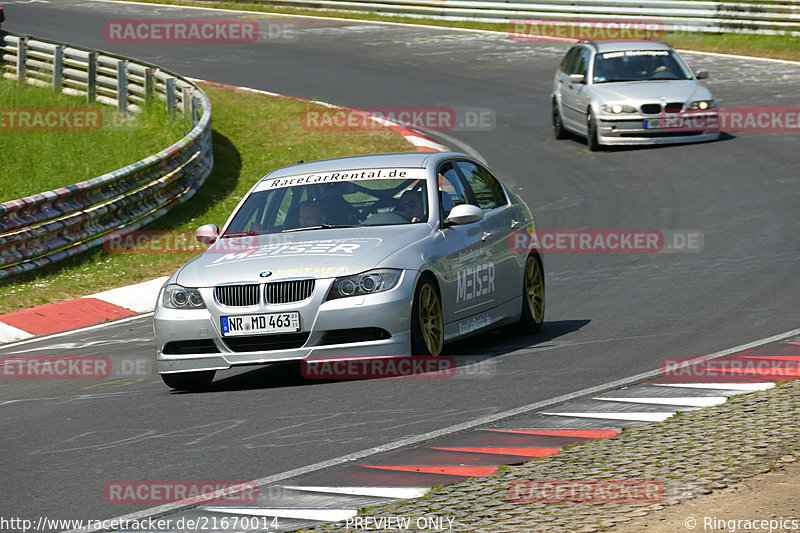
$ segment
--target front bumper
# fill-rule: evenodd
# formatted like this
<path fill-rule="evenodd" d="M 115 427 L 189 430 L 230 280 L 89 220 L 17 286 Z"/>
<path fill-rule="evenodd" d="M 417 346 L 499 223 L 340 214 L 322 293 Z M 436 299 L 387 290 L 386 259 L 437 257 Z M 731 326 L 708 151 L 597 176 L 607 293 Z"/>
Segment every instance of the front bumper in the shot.
<path fill-rule="evenodd" d="M 683 113 L 672 115 L 616 114 L 602 114 L 597 117 L 598 135 L 599 143 L 605 145 L 624 145 L 669 144 L 712 141 L 720 138 L 718 115 L 716 111 L 711 112 Z M 645 127 L 646 121 L 651 123 L 656 120 L 666 121 L 665 127 Z"/>
<path fill-rule="evenodd" d="M 158 373 L 168 373 L 227 369 L 242 365 L 252 365 L 305 359 L 311 357 L 410 356 L 410 325 L 411 309 L 417 272 L 405 270 L 397 286 L 388 291 L 365 296 L 359 296 L 323 301 L 334 279 L 317 279 L 314 294 L 307 300 L 295 303 L 266 305 L 250 308 L 221 308 L 213 299 L 213 288 L 199 288 L 208 309 L 182 310 L 163 308 L 160 297 L 154 315 Z M 296 333 L 252 336 L 237 336 L 238 344 L 221 334 L 221 316 L 230 316 L 274 313 L 296 311 L 300 313 L 300 331 Z M 258 345 L 262 343 L 279 347 L 275 349 L 259 349 Z M 251 344 L 243 347 L 242 342 Z"/>

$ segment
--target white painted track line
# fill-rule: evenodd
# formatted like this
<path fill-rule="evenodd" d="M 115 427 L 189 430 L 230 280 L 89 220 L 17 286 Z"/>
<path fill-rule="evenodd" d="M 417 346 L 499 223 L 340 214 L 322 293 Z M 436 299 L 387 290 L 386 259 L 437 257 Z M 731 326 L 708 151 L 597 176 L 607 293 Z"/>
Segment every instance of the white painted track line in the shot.
<path fill-rule="evenodd" d="M 540 415 L 582 418 L 605 419 L 650 422 L 662 422 L 677 413 L 675 412 L 562 412 L 541 412 Z"/>
<path fill-rule="evenodd" d="M 312 520 L 324 522 L 336 522 L 348 519 L 358 514 L 358 509 L 324 509 L 318 508 L 314 509 L 310 508 L 306 509 L 300 508 L 261 508 L 239 507 L 204 507 L 202 510 L 211 512 L 242 515 L 272 517 L 291 519 L 308 520 Z"/>
<path fill-rule="evenodd" d="M 652 383 L 653 386 L 684 388 L 692 388 L 716 390 L 730 390 L 735 391 L 750 392 L 767 390 L 775 386 L 775 382 L 759 382 L 757 383 L 674 383 Z"/>
<path fill-rule="evenodd" d="M 709 396 L 707 397 L 596 397 L 592 399 L 604 401 L 660 405 L 672 405 L 694 407 L 704 407 L 713 406 L 725 403 L 728 397 L 720 396 Z"/>
<path fill-rule="evenodd" d="M 91 325 L 76 329 L 63 331 L 51 334 L 29 338 L 15 342 L 11 344 L 2 345 L 3 350 L 12 347 L 61 337 L 71 335 L 122 324 L 127 322 L 149 318 L 153 316 L 153 312 L 143 314 L 112 321 Z"/>
<path fill-rule="evenodd" d="M 407 499 L 420 497 L 427 493 L 429 489 L 428 487 L 338 487 L 312 486 L 292 486 L 286 485 L 281 488 L 303 491 L 360 496 L 383 497 L 388 498 Z"/>

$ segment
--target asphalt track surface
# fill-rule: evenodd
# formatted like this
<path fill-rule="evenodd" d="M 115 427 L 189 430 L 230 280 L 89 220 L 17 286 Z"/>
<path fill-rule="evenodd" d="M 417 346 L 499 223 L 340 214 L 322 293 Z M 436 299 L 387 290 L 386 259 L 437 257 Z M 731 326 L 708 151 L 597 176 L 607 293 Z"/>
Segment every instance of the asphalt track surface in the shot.
<path fill-rule="evenodd" d="M 448 348 L 451 353 L 494 356 L 496 374 L 478 379 L 314 382 L 301 379 L 294 364 L 219 373 L 211 393 L 171 394 L 154 373 L 151 320 L 145 317 L 108 326 L 4 347 L 1 355 L 108 355 L 117 364 L 143 361 L 150 372 L 123 380 L 3 380 L 0 384 L 0 425 L 3 516 L 106 519 L 149 507 L 106 504 L 102 486 L 111 480 L 256 479 L 650 370 L 664 357 L 701 355 L 797 328 L 798 282 L 798 133 L 737 133 L 713 143 L 590 153 L 580 139 L 553 141 L 549 121 L 552 76 L 566 48 L 566 44 L 513 42 L 504 36 L 351 22 L 295 20 L 285 35 L 248 44 L 131 44 L 106 42 L 102 29 L 106 20 L 129 18 L 232 18 L 236 15 L 145 6 L 80 2 L 5 2 L 5 29 L 112 51 L 149 61 L 185 75 L 357 107 L 474 107 L 491 109 L 497 120 L 493 130 L 448 132 L 447 136 L 471 147 L 535 210 L 538 228 L 699 230 L 704 236 L 704 250 L 695 253 L 627 254 L 549 254 L 544 258 L 547 281 L 547 321 L 542 334 L 531 339 L 490 332 Z M 690 66 L 713 71 L 707 84 L 726 107 L 768 104 L 796 105 L 800 92 L 800 66 L 687 54 Z M 262 31 L 284 19 L 261 18 Z"/>

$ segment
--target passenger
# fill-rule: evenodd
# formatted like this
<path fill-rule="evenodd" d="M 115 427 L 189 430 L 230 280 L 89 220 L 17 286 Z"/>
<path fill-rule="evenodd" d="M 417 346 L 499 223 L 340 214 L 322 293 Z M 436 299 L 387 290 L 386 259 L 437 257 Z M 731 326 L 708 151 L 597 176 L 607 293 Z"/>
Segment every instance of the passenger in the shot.
<path fill-rule="evenodd" d="M 617 81 L 623 78 L 621 72 L 620 63 L 617 58 L 602 59 L 597 64 L 595 75 L 595 82 L 610 82 Z"/>

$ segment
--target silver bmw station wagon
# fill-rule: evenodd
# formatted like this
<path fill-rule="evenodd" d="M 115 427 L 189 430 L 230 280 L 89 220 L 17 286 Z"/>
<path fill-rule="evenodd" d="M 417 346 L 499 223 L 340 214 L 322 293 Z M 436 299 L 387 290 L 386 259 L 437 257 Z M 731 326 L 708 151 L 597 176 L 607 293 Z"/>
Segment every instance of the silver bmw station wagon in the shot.
<path fill-rule="evenodd" d="M 569 132 L 585 137 L 590 150 L 596 151 L 603 145 L 636 145 L 710 141 L 719 139 L 717 103 L 709 90 L 697 81 L 708 77 L 708 71 L 703 70 L 693 73 L 677 52 L 666 43 L 653 41 L 631 41 L 597 42 L 581 40 L 568 51 L 555 75 L 552 97 L 552 122 L 555 139 L 564 139 Z"/>
<path fill-rule="evenodd" d="M 491 327 L 517 323 L 525 333 L 536 333 L 543 323 L 545 301 L 543 264 L 532 239 L 518 238 L 535 234 L 534 219 L 528 207 L 481 163 L 461 153 L 417 152 L 358 156 L 296 164 L 275 170 L 257 182 L 242 200 L 221 230 L 210 224 L 197 228 L 196 239 L 211 246 L 172 275 L 160 292 L 154 316 L 158 370 L 165 384 L 174 389 L 196 389 L 209 385 L 216 371 L 241 366 L 316 357 L 347 357 L 439 355 L 445 343 Z"/>

